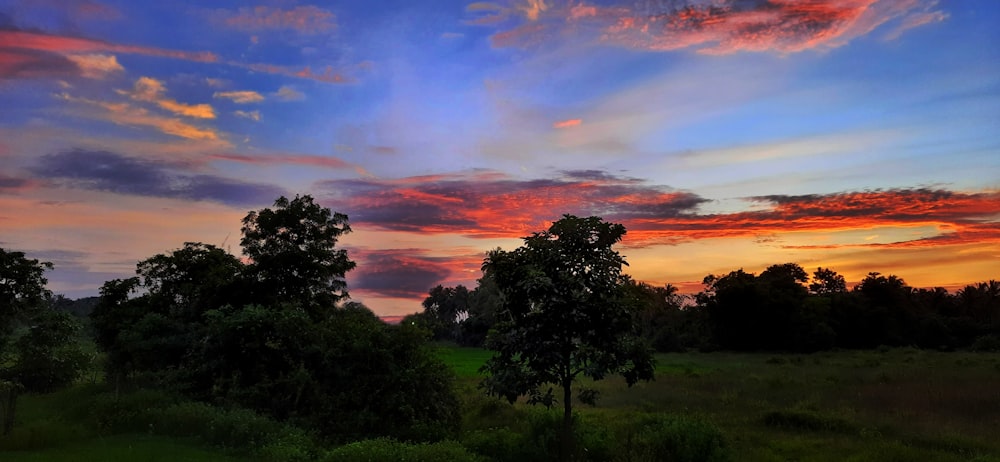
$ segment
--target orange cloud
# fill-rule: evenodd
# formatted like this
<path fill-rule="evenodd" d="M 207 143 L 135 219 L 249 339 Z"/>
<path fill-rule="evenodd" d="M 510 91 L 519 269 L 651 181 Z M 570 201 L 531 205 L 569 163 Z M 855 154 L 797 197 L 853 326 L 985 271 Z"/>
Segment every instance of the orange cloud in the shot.
<path fill-rule="evenodd" d="M 124 68 L 119 64 L 115 55 L 95 54 L 73 54 L 65 56 L 71 61 L 80 69 L 83 77 L 97 79 L 104 78 L 110 74 L 124 71 Z"/>
<path fill-rule="evenodd" d="M 196 118 L 211 119 L 215 118 L 214 110 L 209 104 L 197 104 L 191 105 L 177 102 L 177 101 L 164 97 L 166 90 L 163 82 L 150 77 L 141 77 L 135 83 L 132 91 L 118 90 L 119 94 L 127 95 L 134 100 L 153 103 L 159 107 L 175 114 Z"/>
<path fill-rule="evenodd" d="M 252 31 L 283 29 L 288 29 L 307 34 L 315 34 L 330 31 L 336 27 L 335 15 L 329 11 L 310 5 L 296 7 L 288 10 L 263 6 L 258 6 L 251 8 L 240 8 L 236 14 L 225 18 L 223 22 L 228 26 L 243 30 Z"/>
<path fill-rule="evenodd" d="M 318 73 L 314 73 L 310 67 L 296 68 L 261 63 L 247 64 L 236 62 L 229 62 L 230 65 L 247 68 L 254 71 L 287 76 L 318 81 L 326 83 L 351 83 L 353 80 L 336 71 L 330 66 L 326 66 L 322 72 Z"/>
<path fill-rule="evenodd" d="M 229 145 L 214 130 L 195 126 L 184 122 L 179 119 L 160 116 L 151 113 L 145 109 L 125 103 L 113 103 L 72 96 L 66 93 L 62 93 L 55 96 L 63 100 L 101 109 L 103 111 L 96 114 L 97 117 L 107 120 L 119 125 L 130 126 L 139 126 L 150 127 L 167 134 L 187 139 L 198 140 L 220 141 L 225 145 Z M 91 117 L 95 114 L 87 114 Z"/>
<path fill-rule="evenodd" d="M 561 128 L 565 128 L 577 126 L 582 123 L 582 119 L 570 119 L 553 123 L 553 127 L 558 129 Z"/>

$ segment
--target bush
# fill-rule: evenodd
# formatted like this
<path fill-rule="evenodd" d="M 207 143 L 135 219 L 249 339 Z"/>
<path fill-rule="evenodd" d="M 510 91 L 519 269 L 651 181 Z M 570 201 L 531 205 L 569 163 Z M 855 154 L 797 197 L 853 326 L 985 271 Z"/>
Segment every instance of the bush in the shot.
<path fill-rule="evenodd" d="M 482 462 L 486 460 L 478 455 L 471 453 L 463 446 L 453 441 L 447 441 L 434 443 L 412 444 L 404 443 L 385 438 L 359 441 L 345 445 L 330 451 L 323 460 L 327 462 L 403 462 L 407 461 L 420 462 Z"/>
<path fill-rule="evenodd" d="M 1000 352 L 1000 336 L 992 335 L 985 335 L 977 338 L 970 347 L 971 351 L 984 352 Z"/>
<path fill-rule="evenodd" d="M 766 413 L 763 417 L 763 422 L 766 426 L 780 428 L 795 430 L 816 431 L 826 431 L 840 433 L 851 433 L 855 431 L 855 426 L 845 420 L 804 411 L 773 411 Z"/>
<path fill-rule="evenodd" d="M 641 461 L 708 462 L 721 462 L 730 460 L 730 455 L 723 436 L 719 429 L 710 423 L 697 419 L 675 416 L 655 415 L 644 419 L 639 419 L 637 423 L 624 428 L 624 434 L 619 436 L 620 445 L 616 455 L 618 460 Z"/>

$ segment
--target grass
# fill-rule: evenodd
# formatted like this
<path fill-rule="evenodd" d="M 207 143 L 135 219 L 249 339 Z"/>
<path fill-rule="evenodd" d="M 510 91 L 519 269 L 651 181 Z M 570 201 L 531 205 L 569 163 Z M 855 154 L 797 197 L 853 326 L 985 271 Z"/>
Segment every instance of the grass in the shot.
<path fill-rule="evenodd" d="M 937 352 L 912 349 L 885 349 L 881 351 L 840 351 L 803 355 L 716 353 L 682 353 L 657 355 L 656 380 L 628 388 L 622 379 L 611 378 L 590 385 L 602 392 L 597 407 L 576 406 L 584 421 L 612 427 L 643 413 L 665 413 L 706 419 L 722 429 L 738 460 L 755 461 L 789 460 L 810 461 L 870 460 L 1000 461 L 1000 443 L 995 432 L 1000 426 L 1000 353 Z M 511 426 L 523 404 L 505 410 L 506 404 L 483 398 L 467 398 L 465 430 Z M 489 355 L 479 349 L 455 348 L 442 350 L 441 357 L 455 368 L 464 394 L 481 393 L 474 388 L 480 377 L 474 372 Z"/>
<path fill-rule="evenodd" d="M 651 422 L 682 436 L 707 425 L 719 429 L 735 461 L 953 461 L 1000 462 L 1000 443 L 995 434 L 1000 425 L 1000 353 L 935 352 L 912 349 L 886 349 L 875 351 L 836 351 L 808 355 L 713 353 L 657 354 L 656 380 L 629 388 L 619 377 L 589 384 L 602 392 L 597 407 L 575 406 L 584 442 L 593 460 L 616 457 L 622 460 L 621 441 L 644 434 L 636 422 Z M 73 388 L 49 395 L 23 395 L 18 402 L 18 421 L 13 434 L 0 438 L 0 461 L 145 461 L 176 460 L 203 461 L 255 460 L 244 451 L 232 447 L 221 433 L 210 442 L 194 422 L 173 428 L 162 423 L 154 429 L 145 423 L 110 432 L 92 424 L 104 390 L 88 378 Z M 544 429 L 554 418 L 544 410 L 487 397 L 477 387 L 481 377 L 477 370 L 491 355 L 483 349 L 439 345 L 439 356 L 454 369 L 464 407 L 462 444 L 480 451 L 508 451 L 507 460 L 530 462 L 532 445 L 551 444 L 553 436 Z M 250 416 L 214 412 L 196 405 L 163 405 L 165 410 L 150 415 L 181 421 L 205 414 L 221 423 L 234 421 L 234 436 L 262 425 Z M 136 404 L 158 401 L 156 394 L 132 397 Z M 277 452 L 281 455 L 256 460 L 283 460 L 295 451 Z M 300 447 L 299 439 L 280 440 L 273 448 L 282 449 L 282 441 Z"/>

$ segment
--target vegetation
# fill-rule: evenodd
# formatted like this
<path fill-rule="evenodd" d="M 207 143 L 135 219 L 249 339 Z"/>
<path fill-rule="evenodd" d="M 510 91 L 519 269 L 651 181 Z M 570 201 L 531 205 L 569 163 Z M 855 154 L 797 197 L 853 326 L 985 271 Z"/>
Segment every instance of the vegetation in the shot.
<path fill-rule="evenodd" d="M 612 248 L 626 232 L 622 225 L 605 222 L 597 217 L 582 218 L 566 215 L 547 230 L 525 238 L 523 246 L 510 252 L 497 249 L 489 253 L 483 265 L 484 274 L 495 282 L 504 298 L 497 319 L 486 341 L 486 347 L 495 352 L 482 369 L 487 375 L 482 384 L 488 394 L 503 397 L 513 403 L 519 396 L 527 396 L 529 404 L 543 404 L 548 408 L 558 401 L 551 384 L 560 388 L 563 408 L 561 460 L 569 460 L 572 449 L 572 388 L 579 376 L 599 380 L 610 374 L 621 374 L 630 386 L 653 377 L 652 353 L 634 336 L 634 316 L 624 298 L 622 267 L 628 263 Z M 594 389 L 583 388 L 577 398 L 593 405 L 598 395 Z"/>
<path fill-rule="evenodd" d="M 209 244 L 194 243 L 138 262 L 135 277 L 105 282 L 100 297 L 75 301 L 51 296 L 44 275 L 52 265 L 0 248 L 0 447 L 4 460 L 176 460 L 338 461 L 343 460 L 594 461 L 863 460 L 998 461 L 1000 450 L 993 431 L 1000 421 L 1000 282 L 972 284 L 953 294 L 941 289 L 913 289 L 897 276 L 872 273 L 851 289 L 836 271 L 819 267 L 811 277 L 796 263 L 772 265 L 758 275 L 740 270 L 705 277 L 705 290 L 694 296 L 632 280 L 621 271 L 626 262 L 613 248 L 626 230 L 600 219 L 566 216 L 513 251 L 490 251 L 477 288 L 435 286 L 418 312 L 398 326 L 386 325 L 362 304 L 349 300 L 344 275 L 356 266 L 335 242 L 350 229 L 346 216 L 332 212 L 303 197 L 277 199 L 274 208 L 250 212 L 243 221 L 245 261 Z M 563 404 L 561 413 L 530 406 Z"/>

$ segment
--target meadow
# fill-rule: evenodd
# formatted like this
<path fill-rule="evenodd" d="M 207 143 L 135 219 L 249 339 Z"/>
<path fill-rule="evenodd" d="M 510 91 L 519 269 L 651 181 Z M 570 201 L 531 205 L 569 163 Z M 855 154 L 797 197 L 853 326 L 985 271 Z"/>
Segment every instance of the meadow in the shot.
<path fill-rule="evenodd" d="M 648 460 L 626 449 L 634 422 L 668 418 L 681 422 L 679 429 L 717 428 L 730 461 L 1000 461 L 1000 353 L 942 352 L 904 348 L 865 351 L 839 351 L 802 355 L 755 353 L 682 353 L 657 355 L 656 380 L 628 388 L 621 379 L 611 378 L 592 384 L 602 394 L 595 407 L 576 405 L 582 455 L 591 460 Z M 82 384 L 54 394 L 21 396 L 15 432 L 0 439 L 0 458 L 6 461 L 93 460 L 109 461 L 212 460 L 288 460 L 295 456 L 324 459 L 324 449 L 312 447 L 305 436 L 288 427 L 245 416 L 220 416 L 206 411 L 207 406 L 170 401 L 170 412 L 146 412 L 142 410 L 167 409 L 162 397 L 152 395 L 130 401 L 136 412 L 107 407 L 107 391 L 99 384 Z M 552 444 L 557 415 L 519 402 L 514 405 L 485 396 L 478 388 L 478 368 L 490 355 L 486 350 L 442 345 L 438 349 L 441 358 L 454 369 L 463 403 L 463 423 L 459 443 L 472 451 L 521 462 L 544 457 L 543 452 L 526 446 Z M 117 425 L 101 412 L 128 414 Z M 215 421 L 199 431 L 198 415 Z M 260 450 L 249 452 L 239 442 L 250 441 Z"/>

